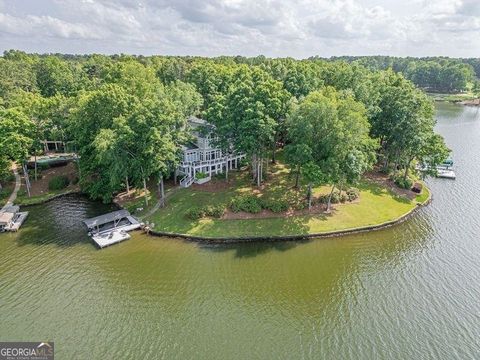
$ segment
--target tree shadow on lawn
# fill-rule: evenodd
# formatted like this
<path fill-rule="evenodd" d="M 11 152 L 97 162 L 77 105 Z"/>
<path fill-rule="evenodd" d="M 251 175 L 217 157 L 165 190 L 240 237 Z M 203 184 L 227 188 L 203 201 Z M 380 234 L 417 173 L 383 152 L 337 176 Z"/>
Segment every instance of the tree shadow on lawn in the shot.
<path fill-rule="evenodd" d="M 411 200 L 405 196 L 397 194 L 391 190 L 375 183 L 368 183 L 362 182 L 358 187 L 360 191 L 370 192 L 372 194 L 376 196 L 389 195 L 396 201 L 402 203 L 406 204 L 410 204 Z"/>

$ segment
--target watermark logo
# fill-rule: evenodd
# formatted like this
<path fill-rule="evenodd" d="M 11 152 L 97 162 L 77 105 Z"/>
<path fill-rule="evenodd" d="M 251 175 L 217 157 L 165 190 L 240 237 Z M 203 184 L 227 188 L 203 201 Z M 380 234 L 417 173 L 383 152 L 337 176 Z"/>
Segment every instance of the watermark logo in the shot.
<path fill-rule="evenodd" d="M 54 342 L 0 342 L 0 360 L 54 360 Z"/>

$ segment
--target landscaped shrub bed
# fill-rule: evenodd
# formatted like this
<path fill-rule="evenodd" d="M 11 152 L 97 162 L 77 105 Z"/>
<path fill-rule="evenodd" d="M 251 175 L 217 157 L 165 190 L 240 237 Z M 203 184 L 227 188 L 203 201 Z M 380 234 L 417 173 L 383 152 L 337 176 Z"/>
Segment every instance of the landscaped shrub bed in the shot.
<path fill-rule="evenodd" d="M 238 195 L 233 198 L 230 203 L 230 209 L 234 212 L 238 212 L 242 211 L 252 213 L 258 213 L 262 210 L 262 206 L 261 201 L 257 196 L 253 195 Z"/>
<path fill-rule="evenodd" d="M 263 209 L 266 209 L 271 211 L 275 213 L 279 213 L 287 211 L 290 207 L 288 203 L 288 202 L 285 201 L 280 199 L 281 200 L 275 199 L 261 199 L 261 205 Z"/>
<path fill-rule="evenodd" d="M 193 207 L 188 209 L 186 213 L 186 217 L 193 220 L 197 220 L 206 217 L 221 218 L 223 215 L 225 211 L 225 206 L 223 205 L 206 205 L 208 206 L 198 207 Z"/>
<path fill-rule="evenodd" d="M 49 181 L 48 186 L 49 190 L 61 190 L 65 188 L 69 185 L 70 182 L 68 177 L 63 175 L 61 175 L 53 178 Z"/>
<path fill-rule="evenodd" d="M 357 199 L 358 199 L 360 193 L 358 189 L 356 188 L 349 188 L 345 192 L 341 192 L 337 190 L 336 190 L 332 193 L 331 202 L 333 204 L 343 203 L 347 202 L 351 202 Z M 327 204 L 330 194 L 322 194 L 317 198 L 317 202 L 320 204 Z"/>
<path fill-rule="evenodd" d="M 398 187 L 405 189 L 411 189 L 413 185 L 413 180 L 408 177 L 404 179 L 404 175 L 402 174 L 397 174 L 399 173 L 391 175 L 391 178 Z"/>
<path fill-rule="evenodd" d="M 241 211 L 251 213 L 259 213 L 263 209 L 271 211 L 275 213 L 279 213 L 287 211 L 291 207 L 287 201 L 280 199 L 272 199 L 274 198 L 265 199 L 258 197 L 254 195 L 238 195 L 231 200 L 230 205 L 230 209 L 234 212 L 239 212 Z"/>
<path fill-rule="evenodd" d="M 360 193 L 359 189 L 352 187 L 353 188 L 349 188 L 346 192 L 346 196 L 347 194 L 348 201 L 353 201 L 359 198 Z"/>

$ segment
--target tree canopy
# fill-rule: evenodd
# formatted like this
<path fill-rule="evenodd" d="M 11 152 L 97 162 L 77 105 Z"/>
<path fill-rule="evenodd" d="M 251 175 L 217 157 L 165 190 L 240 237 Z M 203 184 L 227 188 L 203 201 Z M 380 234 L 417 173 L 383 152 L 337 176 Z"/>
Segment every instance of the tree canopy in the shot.
<path fill-rule="evenodd" d="M 212 123 L 212 138 L 224 150 L 247 153 L 253 178 L 260 186 L 270 157 L 275 160 L 275 149 L 285 147 L 286 158 L 298 174 L 309 181 L 337 185 L 355 182 L 378 158 L 387 170 L 403 170 L 406 177 L 415 161 L 436 164 L 447 156 L 448 151 L 441 137 L 435 134 L 432 103 L 418 87 L 439 91 L 463 91 L 472 81 L 478 62 L 473 59 L 447 59 L 443 58 L 405 59 L 384 57 L 312 59 L 307 60 L 235 57 L 202 58 L 198 57 L 104 55 L 40 55 L 11 50 L 0 57 L 0 173 L 6 174 L 10 161 L 24 161 L 41 150 L 40 142 L 46 139 L 73 142 L 79 155 L 80 186 L 92 197 L 108 201 L 129 182 L 141 187 L 147 179 L 168 177 L 180 160 L 181 147 L 187 140 L 185 121 L 191 115 L 196 115 Z"/>

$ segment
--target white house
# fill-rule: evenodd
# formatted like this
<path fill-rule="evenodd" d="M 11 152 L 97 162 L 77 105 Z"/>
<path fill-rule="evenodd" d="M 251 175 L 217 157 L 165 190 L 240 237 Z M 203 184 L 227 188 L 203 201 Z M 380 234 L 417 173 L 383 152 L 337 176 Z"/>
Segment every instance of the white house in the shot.
<path fill-rule="evenodd" d="M 177 174 L 183 175 L 180 181 L 181 187 L 188 187 L 193 183 L 205 183 L 211 179 L 212 174 L 222 173 L 229 170 L 236 169 L 240 166 L 241 159 L 245 157 L 245 154 L 225 153 L 219 148 L 215 147 L 212 142 L 209 134 L 208 127 L 214 126 L 209 124 L 204 120 L 193 116 L 188 119 L 188 125 L 195 140 L 187 145 L 182 147 L 183 153 L 183 159 L 176 171 Z M 197 175 L 202 172 L 202 176 Z"/>

